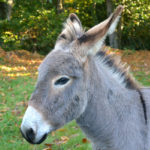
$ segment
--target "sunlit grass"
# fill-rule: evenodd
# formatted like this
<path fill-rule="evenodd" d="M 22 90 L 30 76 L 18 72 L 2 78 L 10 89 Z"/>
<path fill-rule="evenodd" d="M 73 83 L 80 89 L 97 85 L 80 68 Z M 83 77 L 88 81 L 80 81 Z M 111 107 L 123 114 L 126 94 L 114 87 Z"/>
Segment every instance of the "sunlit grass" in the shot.
<path fill-rule="evenodd" d="M 19 67 L 8 67 L 4 65 L 0 65 L 0 69 L 6 71 L 6 72 L 17 71 L 23 71 L 21 70 L 26 71 L 26 67 L 23 66 Z"/>
<path fill-rule="evenodd" d="M 17 77 L 26 76 L 30 76 L 33 75 L 31 76 L 36 75 L 39 73 L 37 72 L 33 73 L 14 73 L 4 74 L 4 76 L 9 77 Z"/>
<path fill-rule="evenodd" d="M 42 61 L 44 57 L 38 54 L 33 54 L 27 51 L 23 50 L 13 52 L 4 52 L 1 48 L 0 50 L 0 74 L 4 77 L 9 77 L 13 78 L 27 76 L 37 76 L 38 72 L 37 71 L 38 67 Z"/>

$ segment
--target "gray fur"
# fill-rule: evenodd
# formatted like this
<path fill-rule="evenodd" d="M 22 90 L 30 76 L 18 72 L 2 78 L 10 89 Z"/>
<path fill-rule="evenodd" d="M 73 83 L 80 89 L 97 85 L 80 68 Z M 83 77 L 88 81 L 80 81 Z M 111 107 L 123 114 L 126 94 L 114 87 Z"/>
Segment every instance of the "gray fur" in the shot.
<path fill-rule="evenodd" d="M 131 82 L 132 88 L 127 87 L 128 77 L 126 73 L 120 76 L 119 74 L 124 72 L 116 68 L 116 72 L 111 70 L 115 70 L 114 65 L 107 65 L 105 57 L 97 57 L 95 54 L 96 47 L 94 46 L 98 40 L 103 40 L 103 37 L 96 36 L 95 28 L 90 29 L 90 32 L 87 32 L 90 37 L 95 36 L 95 42 L 90 39 L 82 39 L 82 43 L 77 40 L 85 34 L 83 33 L 79 34 L 80 31 L 83 31 L 81 24 L 76 15 L 71 16 L 69 22 L 70 29 L 66 24 L 66 30 L 64 29 L 60 35 L 53 51 L 49 53 L 42 63 L 39 68 L 39 74 L 37 84 L 29 102 L 29 105 L 33 106 L 37 110 L 44 116 L 44 119 L 56 129 L 61 127 L 65 124 L 75 119 L 77 123 L 92 143 L 93 147 L 93 150 L 150 150 L 150 126 L 149 122 L 150 118 L 148 115 L 147 125 L 145 122 L 143 107 L 138 90 L 142 92 L 146 105 L 147 113 L 150 114 L 150 89 L 140 89 L 134 82 Z M 69 77 L 70 81 L 67 85 L 61 88 L 55 88 L 53 83 L 55 82 L 56 78 L 64 75 Z M 122 8 L 120 5 L 112 16 L 115 18 L 107 20 L 110 27 L 116 19 L 121 14 Z M 109 29 L 105 20 L 105 22 L 100 25 L 101 31 L 104 27 L 105 35 L 106 36 Z M 88 49 L 92 50 L 92 44 L 94 53 L 88 53 Z M 100 26 L 96 26 L 97 31 Z M 93 31 L 94 35 L 90 35 Z M 74 24 L 75 21 L 78 24 Z"/>

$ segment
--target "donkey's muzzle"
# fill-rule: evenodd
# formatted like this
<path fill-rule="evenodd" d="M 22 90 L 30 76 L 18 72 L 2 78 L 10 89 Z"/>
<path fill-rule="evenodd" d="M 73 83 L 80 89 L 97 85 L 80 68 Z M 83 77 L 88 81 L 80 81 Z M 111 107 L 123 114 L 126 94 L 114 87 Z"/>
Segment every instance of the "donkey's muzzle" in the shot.
<path fill-rule="evenodd" d="M 35 136 L 35 135 L 32 129 L 27 130 L 26 134 L 25 132 L 24 134 L 20 128 L 20 130 L 22 135 L 29 143 L 34 144 L 34 141 L 33 143 Z"/>
<path fill-rule="evenodd" d="M 27 130 L 25 134 L 21 131 L 23 130 L 20 130 L 22 135 L 29 143 L 34 144 L 40 144 L 41 143 L 46 139 L 47 135 L 48 134 L 44 134 L 43 136 L 39 141 L 35 142 L 35 134 L 32 128 L 31 128 Z"/>
<path fill-rule="evenodd" d="M 47 122 L 43 117 L 43 115 L 34 108 L 30 106 L 28 106 L 28 107 L 23 118 L 23 120 L 21 126 L 21 132 L 23 136 L 29 143 L 34 144 L 39 144 L 43 142 L 46 138 L 48 133 L 50 133 L 53 129 L 53 127 L 49 124 Z"/>
<path fill-rule="evenodd" d="M 26 131 L 27 142 L 28 141 L 32 143 L 32 140 L 33 142 L 35 138 L 35 134 L 32 128 L 30 128 L 30 129 Z"/>

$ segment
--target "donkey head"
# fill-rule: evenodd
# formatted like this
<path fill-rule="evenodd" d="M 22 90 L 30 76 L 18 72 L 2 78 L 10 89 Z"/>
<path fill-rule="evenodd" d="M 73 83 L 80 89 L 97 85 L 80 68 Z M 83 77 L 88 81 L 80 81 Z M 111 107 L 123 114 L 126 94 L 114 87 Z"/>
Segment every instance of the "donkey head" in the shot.
<path fill-rule="evenodd" d="M 118 21 L 123 8 L 122 6 L 119 6 L 111 16 L 107 19 L 101 23 L 92 28 L 86 32 L 84 32 L 81 23 L 79 19 L 75 14 L 71 14 L 67 20 L 63 30 L 59 36 L 56 42 L 55 48 L 49 53 L 39 67 L 39 73 L 37 82 L 35 90 L 31 97 L 21 125 L 21 130 L 22 134 L 27 141 L 34 144 L 38 144 L 42 142 L 46 137 L 48 133 L 59 128 L 68 122 L 78 118 L 83 113 L 86 108 L 88 101 L 88 96 L 87 89 L 89 81 L 91 69 L 89 63 L 90 61 L 100 48 L 106 36 L 114 31 Z"/>

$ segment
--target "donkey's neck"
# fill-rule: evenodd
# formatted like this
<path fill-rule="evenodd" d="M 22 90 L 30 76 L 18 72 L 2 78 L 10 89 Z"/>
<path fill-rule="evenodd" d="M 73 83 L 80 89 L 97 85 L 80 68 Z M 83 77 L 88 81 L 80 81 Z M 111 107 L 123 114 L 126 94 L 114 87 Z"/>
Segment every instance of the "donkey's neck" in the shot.
<path fill-rule="evenodd" d="M 141 104 L 139 94 L 136 90 L 131 90 L 120 84 L 114 80 L 111 74 L 101 66 L 97 67 L 96 63 L 91 61 L 89 65 L 89 69 L 93 69 L 95 70 L 90 70 L 90 74 L 88 91 L 88 103 L 86 108 L 84 112 L 77 120 L 77 122 L 81 128 L 92 142 L 95 150 L 130 150 L 128 149 L 137 150 L 145 150 L 144 146 L 145 128 L 145 123 L 142 105 Z"/>

